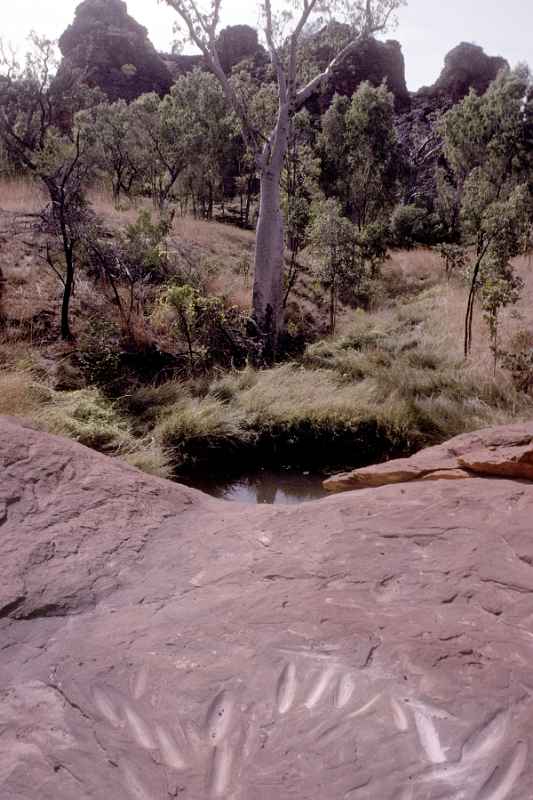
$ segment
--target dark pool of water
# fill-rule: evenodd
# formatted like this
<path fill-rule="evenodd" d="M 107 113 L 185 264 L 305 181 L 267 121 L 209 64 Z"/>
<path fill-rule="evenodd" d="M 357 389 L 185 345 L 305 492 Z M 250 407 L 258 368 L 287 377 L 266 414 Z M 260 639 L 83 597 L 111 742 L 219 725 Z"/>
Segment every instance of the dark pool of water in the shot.
<path fill-rule="evenodd" d="M 321 483 L 326 476 L 317 474 L 296 472 L 278 472 L 267 470 L 262 471 L 243 477 L 227 480 L 203 478 L 187 481 L 188 485 L 198 489 L 212 496 L 229 501 L 251 504 L 277 504 L 290 505 L 320 499 L 328 494 Z"/>

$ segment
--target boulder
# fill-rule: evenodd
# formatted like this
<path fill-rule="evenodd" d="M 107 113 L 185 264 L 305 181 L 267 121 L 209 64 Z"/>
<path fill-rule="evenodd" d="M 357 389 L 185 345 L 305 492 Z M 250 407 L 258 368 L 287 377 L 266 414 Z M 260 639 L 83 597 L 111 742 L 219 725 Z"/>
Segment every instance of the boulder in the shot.
<path fill-rule="evenodd" d="M 533 702 L 531 621 L 533 617 L 533 485 L 490 479 L 414 483 L 340 495 L 300 506 L 253 507 L 213 500 L 194 490 L 143 475 L 117 461 L 4 418 L 0 420 L 0 649 L 0 797 L 12 800 L 159 800 L 166 797 L 272 800 L 404 800 L 412 799 L 516 800 L 533 795 Z"/>
<path fill-rule="evenodd" d="M 482 430 L 460 435 L 441 445 L 425 449 L 409 458 L 397 459 L 334 476 L 324 482 L 324 486 L 330 491 L 334 492 L 373 487 L 418 480 L 443 478 L 454 479 L 467 477 L 475 473 L 533 480 L 533 422 Z"/>
<path fill-rule="evenodd" d="M 60 70 L 80 69 L 88 84 L 100 88 L 112 102 L 121 98 L 130 101 L 145 93 L 156 92 L 161 95 L 168 92 L 172 83 L 172 78 L 169 69 L 148 38 L 147 30 L 128 14 L 126 3 L 121 0 L 84 0 L 76 8 L 74 21 L 65 31 L 58 42 L 64 59 Z"/>

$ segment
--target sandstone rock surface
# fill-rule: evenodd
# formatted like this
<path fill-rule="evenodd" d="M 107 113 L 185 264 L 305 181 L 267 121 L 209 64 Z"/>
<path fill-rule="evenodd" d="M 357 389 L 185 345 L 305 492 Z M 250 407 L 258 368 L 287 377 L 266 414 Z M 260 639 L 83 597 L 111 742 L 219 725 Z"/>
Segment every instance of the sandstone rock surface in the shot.
<path fill-rule="evenodd" d="M 470 477 L 474 474 L 489 475 L 527 480 L 533 480 L 533 422 L 486 429 L 460 435 L 441 445 L 425 449 L 409 458 L 397 459 L 334 476 L 323 483 L 329 491 L 335 492 L 374 487 L 419 480 L 455 479 Z"/>
<path fill-rule="evenodd" d="M 68 441 L 45 435 L 5 418 L 0 421 L 0 797 L 12 800 L 161 800 L 168 798 L 255 800 L 523 800 L 533 796 L 533 535 L 533 484 L 481 478 L 411 484 L 351 493 L 296 507 L 246 507 L 210 499 L 193 490 L 149 477 Z M 512 434 L 520 447 L 527 433 Z"/>

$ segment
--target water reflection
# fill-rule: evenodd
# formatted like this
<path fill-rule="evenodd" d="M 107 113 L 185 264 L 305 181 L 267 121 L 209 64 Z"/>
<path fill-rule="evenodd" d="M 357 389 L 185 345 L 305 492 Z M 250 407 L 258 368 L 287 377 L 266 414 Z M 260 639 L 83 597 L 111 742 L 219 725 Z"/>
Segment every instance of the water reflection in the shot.
<path fill-rule="evenodd" d="M 249 504 L 279 504 L 288 505 L 311 501 L 324 497 L 328 494 L 321 484 L 325 476 L 317 474 L 292 472 L 277 472 L 266 470 L 257 473 L 236 479 L 222 481 L 218 479 L 201 478 L 187 481 L 188 484 L 212 496 L 225 500 Z"/>

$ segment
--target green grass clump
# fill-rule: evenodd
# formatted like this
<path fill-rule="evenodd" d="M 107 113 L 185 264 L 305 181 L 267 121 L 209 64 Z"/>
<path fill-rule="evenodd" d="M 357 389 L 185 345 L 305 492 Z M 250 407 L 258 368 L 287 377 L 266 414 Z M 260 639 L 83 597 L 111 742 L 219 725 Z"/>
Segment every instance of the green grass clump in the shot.
<path fill-rule="evenodd" d="M 188 471 L 201 468 L 216 470 L 222 467 L 229 468 L 231 459 L 252 444 L 251 437 L 244 427 L 242 418 L 238 411 L 213 398 L 198 399 L 190 398 L 174 405 L 163 414 L 156 428 L 156 438 L 170 458 L 176 469 Z"/>
<path fill-rule="evenodd" d="M 96 388 L 56 392 L 39 383 L 31 369 L 0 372 L 0 413 L 25 413 L 48 431 L 65 435 L 98 450 L 119 456 L 149 473 L 166 477 L 191 473 L 242 472 L 259 466 L 332 469 L 363 465 L 412 452 L 424 446 L 443 441 L 459 433 L 532 416 L 531 399 L 517 391 L 506 373 L 478 362 L 464 363 L 456 336 L 447 329 L 438 288 L 433 287 L 373 313 L 354 312 L 351 326 L 340 336 L 310 344 L 300 360 L 263 370 L 247 369 L 134 388 L 114 402 Z"/>
<path fill-rule="evenodd" d="M 98 389 L 91 388 L 71 392 L 55 393 L 52 400 L 42 408 L 38 418 L 49 432 L 66 436 L 98 451 L 111 453 L 126 450 L 132 446 L 132 436 L 129 422 L 119 414 L 114 404 L 104 397 Z"/>

